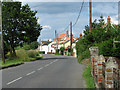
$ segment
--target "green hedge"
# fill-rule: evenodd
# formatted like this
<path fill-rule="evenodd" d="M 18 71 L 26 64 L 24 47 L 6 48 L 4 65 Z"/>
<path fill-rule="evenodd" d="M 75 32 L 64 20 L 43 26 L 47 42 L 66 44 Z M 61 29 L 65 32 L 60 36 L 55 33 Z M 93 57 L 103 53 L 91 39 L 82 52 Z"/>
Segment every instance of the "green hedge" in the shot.
<path fill-rule="evenodd" d="M 38 51 L 40 55 L 41 54 L 45 54 L 45 51 Z"/>

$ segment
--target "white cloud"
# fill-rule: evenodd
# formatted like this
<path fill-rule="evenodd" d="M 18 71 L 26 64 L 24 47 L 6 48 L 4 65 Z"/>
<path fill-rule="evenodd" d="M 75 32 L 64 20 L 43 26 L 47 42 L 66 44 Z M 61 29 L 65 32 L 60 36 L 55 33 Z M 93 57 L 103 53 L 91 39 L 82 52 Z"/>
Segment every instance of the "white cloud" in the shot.
<path fill-rule="evenodd" d="M 114 24 L 118 25 L 118 20 L 116 20 L 116 19 L 111 17 L 111 23 Z"/>
<path fill-rule="evenodd" d="M 51 30 L 51 26 L 47 25 L 43 25 L 45 26 L 42 26 L 43 30 Z"/>

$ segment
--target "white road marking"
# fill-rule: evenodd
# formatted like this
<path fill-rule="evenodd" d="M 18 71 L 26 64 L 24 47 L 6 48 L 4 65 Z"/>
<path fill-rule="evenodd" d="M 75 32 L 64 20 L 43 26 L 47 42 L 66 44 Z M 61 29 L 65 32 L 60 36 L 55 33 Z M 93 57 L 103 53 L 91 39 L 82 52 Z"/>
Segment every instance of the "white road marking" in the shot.
<path fill-rule="evenodd" d="M 36 70 L 40 70 L 44 68 L 42 67 L 38 69 Z"/>
<path fill-rule="evenodd" d="M 44 66 L 46 67 L 50 65 L 51 64 L 47 64 L 47 65 Z"/>
<path fill-rule="evenodd" d="M 33 71 L 27 74 L 25 75 L 29 75 L 35 73 L 35 71 Z"/>
<path fill-rule="evenodd" d="M 6 84 L 8 85 L 16 81 L 21 79 L 23 77 L 20 77 L 16 79 Z"/>

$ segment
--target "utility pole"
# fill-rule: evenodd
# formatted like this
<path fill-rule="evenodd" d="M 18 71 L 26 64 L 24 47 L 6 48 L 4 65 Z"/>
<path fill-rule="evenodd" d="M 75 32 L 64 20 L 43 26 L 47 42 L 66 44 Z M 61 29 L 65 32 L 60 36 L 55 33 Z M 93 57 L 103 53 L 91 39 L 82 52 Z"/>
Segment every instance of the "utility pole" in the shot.
<path fill-rule="evenodd" d="M 58 48 L 58 32 L 57 34 L 57 50 Z"/>
<path fill-rule="evenodd" d="M 0 26 L 1 38 L 1 49 L 2 53 L 1 51 L 2 59 L 3 63 L 5 64 L 4 49 L 3 37 L 2 24 L 2 2 L 0 0 Z"/>
<path fill-rule="evenodd" d="M 89 0 L 89 21 L 90 33 L 92 28 L 92 27 L 91 23 L 92 25 L 92 11 L 91 6 L 92 8 L 91 1 L 92 0 Z"/>
<path fill-rule="evenodd" d="M 58 35 L 56 29 L 55 31 L 55 36 L 57 48 L 58 50 Z"/>
<path fill-rule="evenodd" d="M 72 22 L 70 22 L 70 34 L 71 32 L 70 37 L 70 45 L 71 57 L 72 55 Z"/>

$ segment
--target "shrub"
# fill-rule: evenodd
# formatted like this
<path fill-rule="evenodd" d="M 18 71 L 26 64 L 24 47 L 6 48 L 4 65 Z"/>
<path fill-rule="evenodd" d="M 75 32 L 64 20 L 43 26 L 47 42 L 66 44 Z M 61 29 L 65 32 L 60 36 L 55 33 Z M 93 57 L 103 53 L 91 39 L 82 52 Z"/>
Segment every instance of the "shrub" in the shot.
<path fill-rule="evenodd" d="M 65 55 L 67 55 L 67 51 L 65 51 Z"/>
<path fill-rule="evenodd" d="M 41 54 L 45 54 L 45 51 L 38 51 L 40 55 Z"/>
<path fill-rule="evenodd" d="M 18 50 L 16 50 L 16 54 L 19 59 L 22 60 L 28 60 L 29 58 L 29 57 L 26 50 L 22 49 Z"/>
<path fill-rule="evenodd" d="M 38 53 L 37 52 L 33 50 L 28 50 L 30 51 L 27 51 L 29 57 L 31 58 L 35 58 L 36 57 Z"/>
<path fill-rule="evenodd" d="M 25 43 L 24 43 L 22 48 L 26 50 L 30 50 L 31 49 L 30 45 L 29 45 Z"/>
<path fill-rule="evenodd" d="M 82 52 L 79 56 L 78 58 L 78 62 L 81 63 L 82 60 L 85 59 L 89 58 L 90 56 L 90 52 L 87 48 L 86 51 Z"/>
<path fill-rule="evenodd" d="M 37 41 L 35 41 L 31 43 L 30 44 L 31 49 L 37 49 L 39 44 Z"/>
<path fill-rule="evenodd" d="M 17 46 L 16 48 L 15 46 L 15 50 L 18 50 L 23 48 L 21 46 Z"/>

